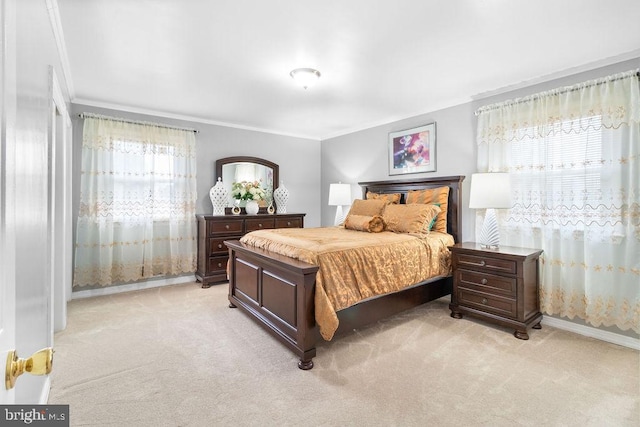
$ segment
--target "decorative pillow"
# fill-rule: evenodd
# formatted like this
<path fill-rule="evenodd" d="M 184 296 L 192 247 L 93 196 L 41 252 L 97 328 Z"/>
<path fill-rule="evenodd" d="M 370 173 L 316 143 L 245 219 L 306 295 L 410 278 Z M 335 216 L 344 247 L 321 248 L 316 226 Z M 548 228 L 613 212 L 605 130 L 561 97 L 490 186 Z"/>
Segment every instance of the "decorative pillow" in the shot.
<path fill-rule="evenodd" d="M 383 214 L 383 219 L 386 226 L 386 230 L 401 233 L 428 233 L 430 222 L 439 214 L 440 209 L 437 205 L 429 204 L 402 204 L 398 205 L 390 204 L 385 207 Z"/>
<path fill-rule="evenodd" d="M 374 199 L 366 200 L 357 199 L 354 200 L 347 216 L 352 215 L 362 215 L 369 216 L 382 215 L 383 210 L 387 202 L 383 200 Z"/>
<path fill-rule="evenodd" d="M 436 222 L 433 228 L 434 231 L 445 233 L 447 232 L 447 210 L 448 204 L 449 186 L 437 187 L 439 188 L 420 190 L 410 190 L 407 195 L 407 204 L 438 204 L 441 210 L 436 219 Z"/>
<path fill-rule="evenodd" d="M 400 203 L 401 195 L 400 193 L 379 193 L 367 192 L 366 197 L 367 200 L 384 200 L 389 203 L 398 204 Z"/>
<path fill-rule="evenodd" d="M 360 231 L 365 231 L 375 233 L 382 232 L 385 228 L 385 224 L 382 217 L 379 215 L 372 216 L 358 215 L 349 215 L 344 223 L 344 227 L 348 229 Z"/>

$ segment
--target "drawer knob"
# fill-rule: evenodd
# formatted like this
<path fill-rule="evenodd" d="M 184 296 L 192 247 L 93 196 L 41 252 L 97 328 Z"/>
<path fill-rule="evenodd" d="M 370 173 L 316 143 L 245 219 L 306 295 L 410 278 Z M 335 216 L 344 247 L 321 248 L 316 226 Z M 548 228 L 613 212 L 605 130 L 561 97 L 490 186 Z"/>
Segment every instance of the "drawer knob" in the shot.
<path fill-rule="evenodd" d="M 486 298 L 483 298 L 481 302 L 482 302 L 482 304 L 486 305 L 488 301 Z"/>
<path fill-rule="evenodd" d="M 287 223 L 287 226 L 291 226 L 291 222 L 289 220 Z"/>
<path fill-rule="evenodd" d="M 481 284 L 485 285 L 487 284 L 487 280 L 488 279 L 484 278 L 481 280 Z"/>
<path fill-rule="evenodd" d="M 217 265 L 220 269 L 222 267 L 222 263 L 218 263 Z"/>
<path fill-rule="evenodd" d="M 480 266 L 485 266 L 486 264 L 487 263 L 483 260 L 479 262 Z"/>
<path fill-rule="evenodd" d="M 222 249 L 222 245 L 220 242 L 218 245 L 219 250 L 220 249 Z"/>
<path fill-rule="evenodd" d="M 226 227 L 225 228 L 228 230 L 230 227 L 228 224 L 224 226 Z"/>
<path fill-rule="evenodd" d="M 264 227 L 263 226 L 262 223 L 259 223 L 258 226 L 260 228 Z"/>

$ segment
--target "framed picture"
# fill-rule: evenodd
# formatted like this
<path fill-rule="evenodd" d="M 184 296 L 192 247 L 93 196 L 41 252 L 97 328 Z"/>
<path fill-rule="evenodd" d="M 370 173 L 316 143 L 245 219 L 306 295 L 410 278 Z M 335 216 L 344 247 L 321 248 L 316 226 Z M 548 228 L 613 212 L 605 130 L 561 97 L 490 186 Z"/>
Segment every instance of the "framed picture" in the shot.
<path fill-rule="evenodd" d="M 391 132 L 389 135 L 389 175 L 397 175 L 436 171 L 436 122 L 427 125 L 402 131 Z"/>

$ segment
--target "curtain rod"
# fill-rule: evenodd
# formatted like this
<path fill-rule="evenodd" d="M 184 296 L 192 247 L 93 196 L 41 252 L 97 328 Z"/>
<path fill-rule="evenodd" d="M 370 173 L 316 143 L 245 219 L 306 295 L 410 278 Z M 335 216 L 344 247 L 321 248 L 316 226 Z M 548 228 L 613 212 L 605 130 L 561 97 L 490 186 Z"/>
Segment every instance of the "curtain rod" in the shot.
<path fill-rule="evenodd" d="M 546 93 L 561 94 L 576 91 L 589 87 L 596 86 L 614 81 L 620 80 L 634 76 L 640 78 L 640 69 L 638 69 L 611 75 L 603 78 L 588 81 L 571 86 L 564 87 L 541 92 L 523 97 L 483 106 L 479 108 L 475 111 L 475 117 L 482 113 L 495 110 L 503 107 L 528 102 L 543 97 Z"/>
<path fill-rule="evenodd" d="M 83 119 L 86 118 L 95 118 L 122 122 L 143 125 L 159 127 L 193 132 L 195 133 L 199 133 L 198 129 L 191 128 L 168 125 L 160 123 L 151 122 L 135 120 L 131 119 L 120 118 L 114 117 L 91 113 L 84 112 L 79 114 L 78 116 Z"/>

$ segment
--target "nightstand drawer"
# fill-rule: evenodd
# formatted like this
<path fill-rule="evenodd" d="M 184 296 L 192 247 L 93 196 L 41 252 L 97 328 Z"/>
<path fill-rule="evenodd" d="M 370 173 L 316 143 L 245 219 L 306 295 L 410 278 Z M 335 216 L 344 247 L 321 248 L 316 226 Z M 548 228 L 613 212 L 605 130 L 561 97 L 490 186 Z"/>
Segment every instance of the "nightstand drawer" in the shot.
<path fill-rule="evenodd" d="M 229 256 L 227 255 L 223 256 L 219 256 L 211 257 L 208 260 L 208 273 L 213 273 L 227 270 L 226 269 Z"/>
<path fill-rule="evenodd" d="M 517 303 L 516 299 L 507 298 L 474 291 L 474 290 L 463 288 L 458 288 L 458 300 L 460 304 L 488 312 L 497 314 L 501 316 L 506 316 L 516 318 L 517 316 Z"/>
<path fill-rule="evenodd" d="M 246 227 L 246 232 L 248 232 L 263 229 L 270 229 L 274 228 L 274 218 L 270 218 L 266 218 L 254 219 L 248 219 L 245 221 Z"/>
<path fill-rule="evenodd" d="M 302 228 L 302 218 L 298 217 L 296 218 L 277 218 L 275 222 L 275 228 Z"/>
<path fill-rule="evenodd" d="M 516 278 L 505 277 L 481 272 L 459 269 L 461 270 L 456 270 L 456 279 L 459 287 L 469 287 L 481 291 L 489 293 L 497 293 L 516 298 L 517 282 Z"/>
<path fill-rule="evenodd" d="M 517 270 L 517 266 L 515 261 L 488 257 L 484 256 L 476 256 L 464 254 L 456 254 L 458 267 L 468 268 L 512 274 L 516 274 Z"/>
<path fill-rule="evenodd" d="M 243 234 L 243 225 L 244 221 L 241 219 L 237 220 L 229 220 L 217 222 L 210 222 L 208 225 L 209 231 L 209 235 L 211 236 L 231 233 L 236 234 Z"/>

